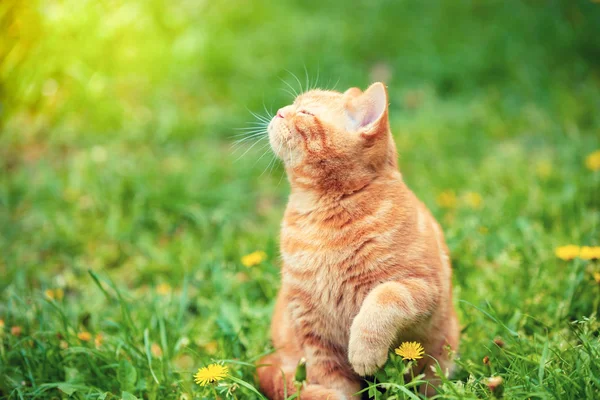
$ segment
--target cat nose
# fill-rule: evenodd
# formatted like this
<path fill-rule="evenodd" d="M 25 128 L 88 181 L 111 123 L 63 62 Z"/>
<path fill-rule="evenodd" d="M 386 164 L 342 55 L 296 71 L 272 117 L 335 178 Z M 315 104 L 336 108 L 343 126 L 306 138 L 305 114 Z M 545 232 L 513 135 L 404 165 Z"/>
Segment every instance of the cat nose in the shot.
<path fill-rule="evenodd" d="M 281 118 L 285 118 L 288 115 L 291 108 L 291 106 L 285 106 L 287 107 L 280 108 L 277 112 L 277 117 Z"/>

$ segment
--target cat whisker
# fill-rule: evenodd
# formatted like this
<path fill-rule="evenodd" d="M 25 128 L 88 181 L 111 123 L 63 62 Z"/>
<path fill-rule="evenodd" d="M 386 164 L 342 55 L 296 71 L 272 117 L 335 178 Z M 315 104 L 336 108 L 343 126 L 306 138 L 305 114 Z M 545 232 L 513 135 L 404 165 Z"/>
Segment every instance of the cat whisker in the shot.
<path fill-rule="evenodd" d="M 270 121 L 271 120 L 266 117 L 262 116 L 261 115 L 254 112 L 247 108 L 248 112 L 253 115 L 256 119 L 265 123 L 269 123 Z"/>
<path fill-rule="evenodd" d="M 231 139 L 242 137 L 246 137 L 252 135 L 256 133 L 266 133 L 267 131 L 266 127 L 255 127 L 251 130 L 249 130 L 243 131 L 234 135 L 231 135 L 230 138 Z"/>
<path fill-rule="evenodd" d="M 285 88 L 280 88 L 280 90 L 281 90 L 288 94 L 293 98 L 294 98 L 298 97 L 295 95 L 287 89 Z"/>
<path fill-rule="evenodd" d="M 298 77 L 293 73 L 290 71 L 286 69 L 285 70 L 285 71 L 292 75 L 294 79 L 295 79 L 299 86 L 300 90 L 300 94 L 302 94 L 303 93 L 302 88 L 302 84 Z"/>
<path fill-rule="evenodd" d="M 283 140 L 280 144 L 278 151 L 275 153 L 272 159 L 267 166 L 260 176 L 262 176 L 267 170 L 268 168 L 270 174 L 272 167 L 275 163 L 277 159 L 277 154 L 279 154 L 281 150 L 282 144 L 283 146 Z"/>
<path fill-rule="evenodd" d="M 268 152 L 269 154 L 269 149 L 267 147 L 271 146 L 270 145 L 270 143 L 268 141 L 264 146 L 259 149 L 261 152 L 263 149 L 267 148 L 259 158 L 257 159 L 253 165 L 256 165 Z"/>
<path fill-rule="evenodd" d="M 338 83 L 339 85 L 340 78 L 339 76 L 336 82 L 331 90 L 333 91 L 336 90 Z"/>
<path fill-rule="evenodd" d="M 279 78 L 284 84 L 290 88 L 293 93 L 294 98 L 295 97 L 298 97 L 298 94 L 294 88 L 288 82 L 283 79 L 279 77 Z"/>
<path fill-rule="evenodd" d="M 263 171 L 260 175 L 259 177 L 262 177 L 265 173 L 271 164 L 276 158 L 276 156 L 277 155 L 273 154 L 271 159 Z"/>
<path fill-rule="evenodd" d="M 262 132 L 266 132 L 267 131 L 266 127 L 260 127 L 254 127 L 250 129 L 237 129 L 237 130 L 242 132 L 240 132 L 230 136 L 229 135 L 229 139 L 239 138 L 240 137 L 250 135 L 254 133 Z"/>
<path fill-rule="evenodd" d="M 253 148 L 259 143 L 267 137 L 264 137 L 258 140 L 254 143 L 241 155 L 235 160 L 233 161 L 236 162 L 240 160 L 243 157 Z"/>
<path fill-rule="evenodd" d="M 264 102 L 264 99 L 263 101 L 263 108 L 265 111 L 266 115 L 267 115 L 269 120 L 271 120 L 273 117 L 272 113 L 269 112 L 269 109 L 268 111 Z"/>
<path fill-rule="evenodd" d="M 317 75 L 316 79 L 314 85 L 314 87 L 310 89 L 312 90 L 316 89 L 318 88 L 320 73 L 320 66 L 318 62 Z"/>
<path fill-rule="evenodd" d="M 247 130 L 251 128 L 261 127 L 265 127 L 269 125 L 265 122 L 263 121 L 254 121 L 247 123 L 250 126 L 246 127 L 234 128 L 234 130 Z"/>
<path fill-rule="evenodd" d="M 256 118 L 260 121 L 266 124 L 268 124 L 270 121 L 270 119 L 267 119 L 267 118 L 255 113 L 252 113 L 255 117 Z"/>
<path fill-rule="evenodd" d="M 246 145 L 255 140 L 258 142 L 263 140 L 268 137 L 266 136 L 262 136 L 257 138 L 256 137 L 252 138 L 248 138 L 247 140 L 242 140 L 232 143 L 231 148 L 234 153 L 236 152 L 245 145 Z"/>
<path fill-rule="evenodd" d="M 247 140 L 247 139 L 252 138 L 258 137 L 263 135 L 267 135 L 267 134 L 266 130 L 259 130 L 261 131 L 247 132 L 243 135 L 237 135 L 229 137 L 230 140 L 235 143 Z"/>
<path fill-rule="evenodd" d="M 288 141 L 287 146 L 287 148 L 290 159 L 290 164 L 292 167 L 292 169 L 294 164 L 293 161 L 293 154 L 292 149 Z M 279 186 L 280 185 L 284 175 L 285 175 L 285 168 L 283 168 L 282 173 L 281 175 L 277 186 Z"/>
<path fill-rule="evenodd" d="M 282 91 L 283 92 L 285 92 L 290 95 L 291 98 L 294 99 L 297 97 L 294 93 L 290 92 L 288 89 L 284 88 L 280 88 L 278 89 Z"/>
<path fill-rule="evenodd" d="M 269 171 L 269 176 L 271 173 L 273 168 L 276 164 L 278 159 L 279 158 L 275 157 L 274 161 Z M 280 144 L 279 148 L 277 152 L 277 154 L 280 154 L 284 143 L 283 140 Z"/>
<path fill-rule="evenodd" d="M 242 143 L 256 138 L 261 136 L 265 134 L 264 132 L 260 132 L 256 133 L 247 137 L 242 138 L 235 141 L 233 143 L 234 146 Z"/>
<path fill-rule="evenodd" d="M 278 186 L 280 185 L 283 178 L 285 174 L 285 170 L 283 167 L 282 172 L 280 178 L 277 185 Z"/>
<path fill-rule="evenodd" d="M 305 63 L 304 66 L 306 82 L 306 91 L 310 90 L 310 83 L 308 71 Z"/>

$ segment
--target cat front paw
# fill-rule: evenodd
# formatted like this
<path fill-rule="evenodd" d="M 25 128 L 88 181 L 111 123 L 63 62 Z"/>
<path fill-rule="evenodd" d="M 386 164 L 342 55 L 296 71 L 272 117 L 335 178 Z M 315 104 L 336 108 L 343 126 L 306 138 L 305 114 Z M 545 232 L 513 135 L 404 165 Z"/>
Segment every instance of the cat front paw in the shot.
<path fill-rule="evenodd" d="M 373 375 L 378 370 L 386 363 L 388 356 L 388 348 L 386 347 L 374 345 L 366 340 L 359 338 L 351 338 L 349 345 L 349 361 L 355 372 L 361 376 Z"/>

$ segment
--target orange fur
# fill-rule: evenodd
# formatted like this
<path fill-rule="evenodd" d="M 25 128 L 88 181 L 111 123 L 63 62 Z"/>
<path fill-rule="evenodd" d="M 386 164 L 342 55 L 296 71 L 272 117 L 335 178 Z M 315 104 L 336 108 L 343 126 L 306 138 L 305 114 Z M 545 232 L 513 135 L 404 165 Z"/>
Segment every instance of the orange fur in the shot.
<path fill-rule="evenodd" d="M 406 186 L 397 167 L 396 149 L 389 127 L 386 88 L 378 82 L 364 92 L 354 87 L 343 93 L 316 90 L 301 94 L 292 105 L 280 110 L 269 126 L 269 137 L 274 151 L 284 162 L 292 190 L 281 230 L 281 251 L 283 259 L 282 284 L 273 317 L 271 335 L 277 352 L 259 361 L 258 375 L 261 389 L 271 399 L 282 399 L 295 391 L 292 381 L 297 363 L 304 356 L 307 361 L 307 385 L 301 392 L 301 399 L 354 399 L 361 386 L 361 376 L 372 374 L 386 362 L 389 350 L 404 340 L 421 341 L 427 354 L 435 358 L 447 374 L 452 368 L 453 362 L 446 346 L 457 351 L 459 328 L 452 302 L 451 269 L 448 252 L 441 229 L 427 209 Z M 425 357 L 417 367 L 435 384 L 431 358 Z M 433 392 L 432 385 L 426 391 Z"/>

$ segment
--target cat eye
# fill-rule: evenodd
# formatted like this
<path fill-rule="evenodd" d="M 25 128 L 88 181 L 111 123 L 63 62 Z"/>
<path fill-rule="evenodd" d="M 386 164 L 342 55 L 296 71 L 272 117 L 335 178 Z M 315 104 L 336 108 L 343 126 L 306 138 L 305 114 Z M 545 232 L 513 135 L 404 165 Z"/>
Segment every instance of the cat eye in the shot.
<path fill-rule="evenodd" d="M 301 114 L 307 115 L 311 116 L 314 116 L 314 114 L 306 110 L 300 110 L 296 113 Z"/>

